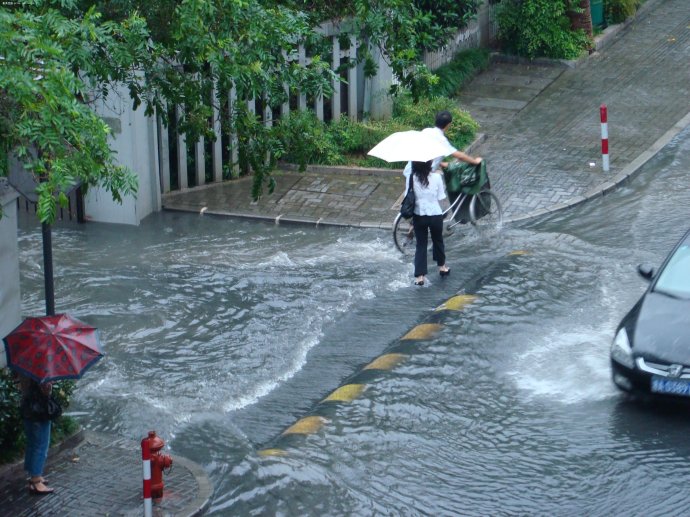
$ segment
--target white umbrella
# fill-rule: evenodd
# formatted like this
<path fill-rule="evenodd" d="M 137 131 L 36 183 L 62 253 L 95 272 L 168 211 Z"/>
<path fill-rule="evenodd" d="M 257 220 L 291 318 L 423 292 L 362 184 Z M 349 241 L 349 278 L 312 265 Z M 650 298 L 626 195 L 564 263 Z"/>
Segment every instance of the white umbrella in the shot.
<path fill-rule="evenodd" d="M 448 155 L 448 147 L 437 140 L 429 134 L 421 131 L 410 130 L 410 131 L 397 132 L 390 135 L 376 145 L 367 154 L 384 160 L 388 162 L 416 161 L 425 162 L 440 157 Z"/>

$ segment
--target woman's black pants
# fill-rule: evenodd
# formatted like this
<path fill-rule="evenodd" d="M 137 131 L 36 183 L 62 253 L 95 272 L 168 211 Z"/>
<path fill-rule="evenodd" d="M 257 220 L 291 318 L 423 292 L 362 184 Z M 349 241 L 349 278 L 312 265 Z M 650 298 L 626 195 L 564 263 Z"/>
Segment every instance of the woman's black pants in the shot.
<path fill-rule="evenodd" d="M 443 215 L 426 216 L 414 215 L 413 220 L 413 225 L 415 234 L 416 244 L 414 267 L 415 271 L 413 276 L 417 277 L 428 274 L 427 263 L 428 234 L 431 233 L 432 245 L 432 257 L 439 267 L 444 265 L 446 260 L 444 243 L 443 238 Z"/>

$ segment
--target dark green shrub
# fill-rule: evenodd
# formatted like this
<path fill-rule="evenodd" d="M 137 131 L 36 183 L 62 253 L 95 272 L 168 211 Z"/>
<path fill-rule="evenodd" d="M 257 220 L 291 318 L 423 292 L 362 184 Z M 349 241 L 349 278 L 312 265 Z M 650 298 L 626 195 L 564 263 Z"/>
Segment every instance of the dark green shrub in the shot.
<path fill-rule="evenodd" d="M 23 440 L 22 421 L 18 409 L 21 395 L 17 385 L 14 381 L 11 372 L 5 367 L 0 370 L 0 463 L 11 461 L 18 457 L 23 449 Z"/>
<path fill-rule="evenodd" d="M 417 103 L 413 103 L 411 97 L 403 95 L 396 99 L 394 106 L 394 116 L 409 129 L 420 129 L 433 126 L 436 113 L 440 111 L 447 110 L 452 114 L 453 122 L 446 135 L 449 140 L 456 148 L 461 149 L 471 143 L 478 128 L 478 124 L 473 120 L 469 113 L 461 109 L 455 101 L 446 97 L 437 97 L 422 99 Z"/>
<path fill-rule="evenodd" d="M 312 111 L 290 113 L 289 117 L 282 118 L 273 128 L 271 133 L 274 140 L 273 151 L 277 159 L 300 165 L 300 170 L 304 170 L 307 164 L 319 163 L 326 164 L 334 164 L 343 162 L 342 150 L 336 144 L 324 123 L 319 120 Z"/>
<path fill-rule="evenodd" d="M 488 68 L 490 60 L 490 52 L 486 49 L 473 49 L 460 52 L 448 63 L 434 70 L 434 74 L 439 77 L 439 82 L 431 87 L 432 95 L 439 96 L 452 97 L 457 94 L 459 90 L 475 76 L 480 72 Z"/>
<path fill-rule="evenodd" d="M 0 464 L 14 461 L 22 456 L 25 444 L 22 419 L 19 412 L 19 405 L 21 398 L 21 394 L 12 372 L 7 368 L 0 368 Z M 51 444 L 55 444 L 74 433 L 78 428 L 77 422 L 70 417 L 64 415 L 53 423 L 51 434 Z M 76 384 L 72 381 L 61 381 L 54 384 L 53 393 L 64 410 L 69 406 L 69 401 Z"/>
<path fill-rule="evenodd" d="M 450 141 L 458 148 L 462 148 L 472 141 L 478 126 L 468 113 L 459 108 L 456 101 L 449 98 L 440 96 L 429 99 L 422 99 L 416 104 L 409 93 L 402 93 L 394 99 L 393 116 L 390 120 L 354 122 L 346 116 L 327 124 L 318 120 L 313 112 L 291 113 L 289 117 L 281 120 L 272 128 L 255 132 L 254 140 L 248 141 L 244 145 L 261 145 L 265 149 L 271 149 L 274 160 L 280 160 L 299 165 L 302 170 L 309 164 L 336 165 L 353 165 L 373 167 L 400 168 L 400 163 L 389 164 L 379 159 L 367 156 L 367 152 L 391 133 L 413 129 L 419 130 L 433 125 L 435 116 L 438 111 L 449 110 L 453 116 L 453 123 L 447 134 Z"/>
<path fill-rule="evenodd" d="M 582 30 L 572 30 L 568 11 L 577 8 L 577 3 L 572 0 L 502 0 L 497 9 L 497 14 L 499 27 L 498 37 L 504 51 L 529 58 L 544 57 L 563 59 L 575 59 L 592 44 L 589 38 Z"/>
<path fill-rule="evenodd" d="M 641 3 L 640 0 L 605 0 L 604 7 L 605 17 L 607 24 L 616 24 L 624 21 L 635 14 Z"/>

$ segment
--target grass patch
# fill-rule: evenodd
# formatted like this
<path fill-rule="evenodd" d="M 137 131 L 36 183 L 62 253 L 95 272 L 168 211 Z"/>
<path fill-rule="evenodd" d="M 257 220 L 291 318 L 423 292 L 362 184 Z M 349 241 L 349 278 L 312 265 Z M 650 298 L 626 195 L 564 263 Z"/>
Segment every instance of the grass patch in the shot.
<path fill-rule="evenodd" d="M 438 68 L 433 73 L 439 77 L 439 81 L 432 89 L 434 96 L 453 97 L 480 72 L 487 69 L 490 63 L 490 53 L 488 49 L 472 49 L 460 52 L 448 63 Z"/>

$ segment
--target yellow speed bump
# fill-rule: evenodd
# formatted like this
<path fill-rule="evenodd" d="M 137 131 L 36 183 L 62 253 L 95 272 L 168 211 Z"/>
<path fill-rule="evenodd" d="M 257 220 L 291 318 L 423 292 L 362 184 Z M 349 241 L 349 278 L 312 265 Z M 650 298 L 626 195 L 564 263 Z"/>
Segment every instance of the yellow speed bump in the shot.
<path fill-rule="evenodd" d="M 350 402 L 354 399 L 358 397 L 364 390 L 365 386 L 364 384 L 347 384 L 337 389 L 328 396 L 324 401 Z"/>
<path fill-rule="evenodd" d="M 517 256 L 528 255 L 529 253 L 528 251 L 524 250 L 516 250 L 509 253 L 508 256 Z"/>
<path fill-rule="evenodd" d="M 318 431 L 326 422 L 325 418 L 318 416 L 309 416 L 301 419 L 284 431 L 281 435 L 298 434 L 312 434 Z"/>
<path fill-rule="evenodd" d="M 403 354 L 397 353 L 389 353 L 391 354 L 386 354 L 379 357 L 364 367 L 364 370 L 376 369 L 379 370 L 389 370 L 393 368 L 399 364 L 404 361 L 407 356 Z"/>
<path fill-rule="evenodd" d="M 442 328 L 442 324 L 429 323 L 421 324 L 415 327 L 411 330 L 404 336 L 400 339 L 405 340 L 420 340 L 429 339 Z"/>
<path fill-rule="evenodd" d="M 283 457 L 288 455 L 287 451 L 286 451 L 282 449 L 274 448 L 270 448 L 268 449 L 259 450 L 257 455 L 264 457 L 270 457 L 272 456 Z"/>
<path fill-rule="evenodd" d="M 462 310 L 466 307 L 474 302 L 478 297 L 474 295 L 459 295 L 451 298 L 435 309 L 435 311 L 439 311 L 450 310 L 458 311 Z"/>

